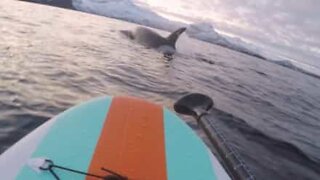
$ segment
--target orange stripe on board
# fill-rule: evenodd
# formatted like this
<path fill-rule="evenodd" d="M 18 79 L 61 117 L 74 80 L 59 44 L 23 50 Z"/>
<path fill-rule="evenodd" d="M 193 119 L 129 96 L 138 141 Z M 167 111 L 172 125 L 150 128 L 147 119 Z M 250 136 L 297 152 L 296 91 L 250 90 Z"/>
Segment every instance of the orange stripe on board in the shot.
<path fill-rule="evenodd" d="M 88 172 L 94 174 L 103 176 L 108 173 L 101 171 L 101 167 L 109 169 L 127 177 L 133 180 L 167 180 L 166 169 L 164 131 L 163 112 L 162 107 L 140 100 L 130 98 L 118 97 L 113 99 L 110 109 L 92 159 Z M 87 175 L 86 180 L 96 180 L 96 178 L 92 178 Z"/>

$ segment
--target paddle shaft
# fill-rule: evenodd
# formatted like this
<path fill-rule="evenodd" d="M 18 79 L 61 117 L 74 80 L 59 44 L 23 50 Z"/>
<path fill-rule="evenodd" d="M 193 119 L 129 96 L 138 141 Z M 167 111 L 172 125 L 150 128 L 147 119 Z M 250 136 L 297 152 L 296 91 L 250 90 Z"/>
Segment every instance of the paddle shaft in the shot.
<path fill-rule="evenodd" d="M 202 115 L 198 120 L 199 125 L 204 131 L 208 137 L 210 141 L 217 151 L 219 155 L 220 156 L 227 167 L 228 171 L 230 172 L 234 179 L 245 180 L 255 180 L 255 177 L 251 173 L 249 169 L 242 160 L 237 152 L 227 141 L 223 134 L 219 129 L 213 122 L 208 119 L 208 115 L 206 114 L 207 115 Z"/>

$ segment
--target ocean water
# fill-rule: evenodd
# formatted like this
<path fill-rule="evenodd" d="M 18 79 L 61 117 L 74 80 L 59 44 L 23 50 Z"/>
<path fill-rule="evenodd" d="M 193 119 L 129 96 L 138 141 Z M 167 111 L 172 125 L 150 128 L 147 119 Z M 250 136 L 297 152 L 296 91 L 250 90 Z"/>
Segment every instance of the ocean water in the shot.
<path fill-rule="evenodd" d="M 128 95 L 140 97 L 172 108 L 172 104 L 180 97 L 190 92 L 199 92 L 211 96 L 220 112 L 219 118 L 214 120 L 221 128 L 227 137 L 234 145 L 258 179 L 320 179 L 320 119 L 320 80 L 312 76 L 219 46 L 182 36 L 177 45 L 177 52 L 171 62 L 155 50 L 146 48 L 127 39 L 118 32 L 122 30 L 133 30 L 137 25 L 121 21 L 74 11 L 65 10 L 23 2 L 3 0 L 0 3 L 0 143 L 0 152 L 4 151 L 19 139 L 50 118 L 71 106 L 94 97 L 106 95 Z M 184 117 L 188 124 L 203 137 L 205 137 L 192 120 Z M 167 32 L 157 31 L 166 36 Z"/>

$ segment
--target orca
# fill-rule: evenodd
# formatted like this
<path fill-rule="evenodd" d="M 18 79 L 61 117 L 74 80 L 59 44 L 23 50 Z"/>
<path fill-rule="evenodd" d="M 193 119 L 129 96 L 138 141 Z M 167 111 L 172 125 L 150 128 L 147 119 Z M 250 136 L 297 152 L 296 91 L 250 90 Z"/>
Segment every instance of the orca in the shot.
<path fill-rule="evenodd" d="M 168 52 L 164 54 L 173 54 L 176 48 L 176 43 L 179 37 L 186 29 L 185 27 L 180 28 L 177 30 L 173 32 L 167 37 L 163 37 L 157 33 L 148 28 L 140 27 L 139 27 L 134 31 L 132 31 L 124 30 L 120 32 L 130 39 L 146 47 L 147 48 L 153 48 L 161 50 L 159 51 L 163 51 Z"/>

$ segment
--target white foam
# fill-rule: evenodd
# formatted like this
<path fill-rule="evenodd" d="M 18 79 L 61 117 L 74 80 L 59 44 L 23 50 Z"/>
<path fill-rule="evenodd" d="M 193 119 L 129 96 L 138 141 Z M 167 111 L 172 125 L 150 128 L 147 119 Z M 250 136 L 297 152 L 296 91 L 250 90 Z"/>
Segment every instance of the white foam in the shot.
<path fill-rule="evenodd" d="M 41 172 L 41 169 L 39 168 L 48 166 L 48 163 L 46 162 L 46 158 L 31 158 L 33 159 L 29 159 L 27 162 L 27 165 L 36 172 L 39 173 Z"/>

